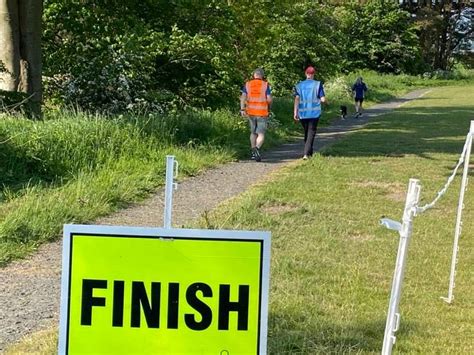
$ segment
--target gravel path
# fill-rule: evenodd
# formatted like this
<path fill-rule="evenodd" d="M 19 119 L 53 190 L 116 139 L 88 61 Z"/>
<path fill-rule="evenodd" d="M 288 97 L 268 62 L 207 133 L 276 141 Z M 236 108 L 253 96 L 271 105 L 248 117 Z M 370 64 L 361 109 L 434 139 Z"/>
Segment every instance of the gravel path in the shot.
<path fill-rule="evenodd" d="M 61 253 L 62 244 L 60 240 L 43 246 L 33 255 L 24 260 L 17 261 L 0 270 L 0 351 L 26 335 L 58 324 L 60 295 Z M 251 185 L 262 180 L 272 172 L 300 158 L 302 154 L 302 142 L 300 138 L 297 142 L 285 144 L 271 151 L 263 151 L 263 162 L 243 161 L 233 162 L 207 171 L 198 176 L 189 178 L 179 183 L 178 189 L 173 193 L 173 226 L 178 227 L 212 209 L 225 200 L 244 191 Z M 376 105 L 365 111 L 363 118 L 339 120 L 329 127 L 318 130 L 315 143 L 317 150 L 335 141 L 346 134 L 361 127 L 371 118 L 387 112 L 426 94 L 429 90 L 417 90 L 401 98 L 387 103 Z M 147 226 L 161 226 L 163 222 L 163 212 L 164 190 L 159 190 L 156 194 L 144 202 L 131 207 L 99 220 L 95 224 Z"/>

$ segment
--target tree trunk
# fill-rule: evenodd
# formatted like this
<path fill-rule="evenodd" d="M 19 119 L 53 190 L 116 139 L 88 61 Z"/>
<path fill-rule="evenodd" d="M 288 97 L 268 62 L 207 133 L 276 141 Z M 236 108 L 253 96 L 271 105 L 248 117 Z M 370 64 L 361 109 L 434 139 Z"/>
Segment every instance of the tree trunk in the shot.
<path fill-rule="evenodd" d="M 21 57 L 20 64 L 20 75 L 19 90 L 28 94 L 31 98 L 31 113 L 35 116 L 41 116 L 42 89 L 42 82 L 41 77 L 42 69 L 41 46 L 41 37 L 42 29 L 41 27 L 43 7 L 42 0 L 19 0 L 20 44 L 20 53 Z"/>
<path fill-rule="evenodd" d="M 0 74 L 0 89 L 13 92 L 25 92 L 28 98 L 26 108 L 28 114 L 36 118 L 41 117 L 42 86 L 41 75 L 42 71 L 41 48 L 41 29 L 43 5 L 43 0 L 0 0 L 0 45 L 2 49 L 0 52 L 0 58 L 6 71 Z"/>
<path fill-rule="evenodd" d="M 5 71 L 0 73 L 0 89 L 7 91 L 17 91 L 19 82 L 20 64 L 20 57 L 19 40 L 20 36 L 19 31 L 19 17 L 18 0 L 0 0 L 0 60 L 2 63 Z"/>

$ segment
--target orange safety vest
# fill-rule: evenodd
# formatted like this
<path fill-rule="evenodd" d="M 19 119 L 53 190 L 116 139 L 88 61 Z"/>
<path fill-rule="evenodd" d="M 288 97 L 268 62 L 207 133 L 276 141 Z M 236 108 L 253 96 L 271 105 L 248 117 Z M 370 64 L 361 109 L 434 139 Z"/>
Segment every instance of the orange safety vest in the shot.
<path fill-rule="evenodd" d="M 267 98 L 266 91 L 267 93 L 268 83 L 261 79 L 252 79 L 246 83 L 245 87 L 247 92 L 246 99 L 246 113 L 250 116 L 268 117 L 269 114 Z"/>

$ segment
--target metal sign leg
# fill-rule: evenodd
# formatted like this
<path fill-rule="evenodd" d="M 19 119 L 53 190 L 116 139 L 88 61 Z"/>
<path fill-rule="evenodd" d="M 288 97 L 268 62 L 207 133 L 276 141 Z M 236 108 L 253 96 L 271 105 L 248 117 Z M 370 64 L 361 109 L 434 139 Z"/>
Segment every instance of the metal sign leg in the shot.
<path fill-rule="evenodd" d="M 410 179 L 405 206 L 402 223 L 401 225 L 394 222 L 388 224 L 387 220 L 381 221 L 384 225 L 392 226 L 399 231 L 400 239 L 397 256 L 396 264 L 392 286 L 385 331 L 382 352 L 383 355 L 388 355 L 392 353 L 392 348 L 395 342 L 396 338 L 395 334 L 399 327 L 400 321 L 400 315 L 398 310 L 401 294 L 403 280 L 408 251 L 409 242 L 411 235 L 413 218 L 416 212 L 416 207 L 418 203 L 421 189 L 419 180 L 415 179 Z"/>
<path fill-rule="evenodd" d="M 166 176 L 165 195 L 164 218 L 164 228 L 171 228 L 172 224 L 173 190 L 177 188 L 177 184 L 173 182 L 177 175 L 178 167 L 178 163 L 175 159 L 175 156 L 168 155 L 166 158 Z"/>
<path fill-rule="evenodd" d="M 467 137 L 467 141 L 465 154 L 462 180 L 461 184 L 460 193 L 457 212 L 455 232 L 451 265 L 450 277 L 448 293 L 448 297 L 442 297 L 447 303 L 451 303 L 454 299 L 454 293 L 453 295 L 455 284 L 456 266 L 458 261 L 459 241 L 462 229 L 462 214 L 464 207 L 464 195 L 467 188 L 471 149 L 472 149 L 472 142 L 474 134 L 474 121 L 471 121 L 470 131 Z"/>

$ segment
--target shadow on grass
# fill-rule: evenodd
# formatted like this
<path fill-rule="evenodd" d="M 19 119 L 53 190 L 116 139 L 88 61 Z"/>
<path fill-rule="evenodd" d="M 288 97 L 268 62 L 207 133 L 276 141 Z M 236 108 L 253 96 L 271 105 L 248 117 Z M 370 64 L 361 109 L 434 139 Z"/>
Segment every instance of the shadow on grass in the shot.
<path fill-rule="evenodd" d="M 467 132 L 469 132 L 470 120 L 474 120 L 474 106 L 458 106 L 460 107 L 419 108 L 401 108 L 391 114 L 375 119 L 362 129 L 355 131 L 347 138 L 327 148 L 321 153 L 326 156 L 359 157 L 374 157 L 378 156 L 391 157 L 402 157 L 406 155 L 415 155 L 427 159 L 432 159 L 430 153 L 461 154 Z"/>
<path fill-rule="evenodd" d="M 306 322 L 296 315 L 279 315 L 271 314 L 269 322 L 269 335 L 268 344 L 271 354 L 336 354 L 356 352 L 380 353 L 383 343 L 386 319 L 382 318 L 354 323 L 342 324 L 332 324 L 325 321 L 312 327 L 308 326 Z M 416 323 L 408 321 L 404 321 L 401 325 L 395 337 L 403 337 L 417 329 Z M 301 328 L 293 327 L 284 327 L 289 322 L 292 324 L 301 324 Z M 273 324 L 278 324 L 277 330 Z"/>
<path fill-rule="evenodd" d="M 26 184 L 36 184 L 51 181 L 47 177 L 41 176 L 41 162 L 28 155 L 26 151 L 17 148 L 9 143 L 7 138 L 3 136 L 0 136 L 0 202 L 4 199 L 4 195 L 6 190 L 10 192 L 15 192 L 22 189 Z"/>

